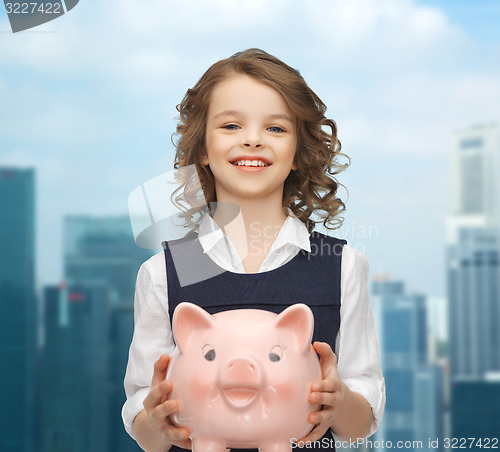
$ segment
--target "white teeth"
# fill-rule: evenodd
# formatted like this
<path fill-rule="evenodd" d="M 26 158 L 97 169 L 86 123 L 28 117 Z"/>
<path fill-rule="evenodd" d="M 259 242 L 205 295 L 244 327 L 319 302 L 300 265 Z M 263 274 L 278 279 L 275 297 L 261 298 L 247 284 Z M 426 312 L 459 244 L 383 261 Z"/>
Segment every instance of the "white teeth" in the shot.
<path fill-rule="evenodd" d="M 268 164 L 260 160 L 240 160 L 234 163 L 235 164 L 238 166 L 249 166 L 258 167 L 256 166 L 264 167 L 269 166 Z"/>

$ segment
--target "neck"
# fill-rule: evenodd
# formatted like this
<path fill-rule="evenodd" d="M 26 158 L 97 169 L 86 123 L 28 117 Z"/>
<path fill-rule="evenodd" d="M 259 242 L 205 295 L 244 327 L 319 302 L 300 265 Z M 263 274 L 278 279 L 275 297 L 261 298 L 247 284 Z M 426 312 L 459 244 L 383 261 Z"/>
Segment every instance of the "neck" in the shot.
<path fill-rule="evenodd" d="M 286 218 L 285 210 L 281 206 L 281 195 L 278 199 L 278 197 L 262 199 L 240 199 L 219 199 L 217 210 L 214 216 L 214 220 L 223 228 L 227 227 L 229 222 L 232 226 L 233 231 L 237 231 L 233 228 L 237 227 L 241 229 L 240 233 L 244 234 L 245 231 L 260 230 L 268 230 L 275 227 L 280 228 Z M 239 214 L 236 220 L 231 221 L 237 211 L 239 209 Z"/>
<path fill-rule="evenodd" d="M 263 198 L 240 198 L 224 197 L 218 200 L 218 207 L 214 219 L 231 241 L 242 259 L 250 254 L 262 254 L 266 255 L 279 232 L 287 216 L 282 206 L 282 192 L 274 196 Z M 239 209 L 238 217 L 234 218 L 237 210 L 236 205 Z"/>

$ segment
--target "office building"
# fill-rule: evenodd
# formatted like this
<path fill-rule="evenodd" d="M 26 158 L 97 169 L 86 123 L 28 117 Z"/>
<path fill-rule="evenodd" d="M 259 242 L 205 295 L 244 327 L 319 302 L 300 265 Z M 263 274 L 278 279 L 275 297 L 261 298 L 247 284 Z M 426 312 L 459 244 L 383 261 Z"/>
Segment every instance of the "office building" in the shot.
<path fill-rule="evenodd" d="M 123 380 L 128 359 L 128 352 L 133 332 L 133 302 L 137 273 L 141 264 L 151 256 L 152 252 L 139 247 L 135 244 L 128 216 L 99 217 L 85 216 L 67 216 L 64 223 L 64 257 L 65 279 L 69 284 L 106 284 L 110 292 L 110 327 L 106 346 L 109 350 L 110 368 L 108 385 L 109 391 L 109 410 L 110 442 L 118 450 L 123 452 L 140 450 L 136 444 L 125 431 L 121 419 L 121 409 L 125 400 Z"/>
<path fill-rule="evenodd" d="M 44 293 L 44 316 L 45 334 L 44 357 L 42 367 L 42 376 L 41 451 L 46 452 L 82 452 L 116 450 L 110 443 L 109 407 L 110 353 L 108 342 L 110 326 L 110 292 L 107 284 L 97 283 L 88 283 L 78 286 L 69 286 L 65 285 L 46 287 Z"/>
<path fill-rule="evenodd" d="M 467 450 L 476 450 L 480 451 L 490 448 L 495 445 L 495 440 L 491 438 L 496 438 L 496 447 L 499 447 L 500 418 L 499 414 L 500 400 L 500 373 L 489 373 L 481 380 L 475 379 L 459 378 L 455 379 L 452 385 L 452 431 L 457 438 L 475 438 L 480 441 L 475 441 L 471 444 L 467 443 Z"/>
<path fill-rule="evenodd" d="M 487 376 L 500 372 L 500 332 L 498 328 L 500 320 L 500 139 L 498 126 L 493 124 L 475 126 L 455 131 L 452 138 L 451 160 L 452 164 L 452 210 L 447 220 L 447 268 L 451 401 L 451 435 L 464 436 L 498 436 L 500 421 L 500 404 L 497 399 L 498 381 L 494 382 Z"/>
<path fill-rule="evenodd" d="M 0 360 L 2 364 L 2 390 L 0 394 L 0 448 L 1 452 L 32 452 L 36 446 L 35 435 L 35 425 L 36 405 L 34 401 L 37 375 L 36 320 L 37 307 L 34 288 L 35 278 L 35 175 L 34 169 L 23 169 L 0 167 L 0 297 L 2 312 L 0 319 Z"/>
<path fill-rule="evenodd" d="M 414 376 L 415 380 L 415 438 L 423 440 L 424 450 L 429 450 L 428 439 L 434 440 L 442 438 L 444 433 L 443 398 L 444 400 L 443 387 L 443 370 L 441 366 L 435 363 L 429 363 L 418 368 Z M 441 446 L 434 450 L 442 450 L 442 444 Z"/>
<path fill-rule="evenodd" d="M 426 301 L 423 295 L 405 293 L 404 283 L 400 281 L 391 281 L 386 275 L 382 276 L 374 276 L 372 287 L 372 302 L 374 315 L 380 342 L 382 365 L 387 391 L 387 400 L 382 425 L 375 437 L 395 444 L 399 441 L 423 441 L 422 450 L 428 446 L 428 438 L 434 438 L 441 434 L 442 424 L 440 417 L 442 412 L 441 385 L 441 370 L 438 366 L 427 364 L 427 344 Z M 431 417 L 428 413 L 434 413 Z"/>
<path fill-rule="evenodd" d="M 451 162 L 452 170 L 452 210 L 447 220 L 447 272 L 449 305 L 449 327 L 451 378 L 483 378 L 486 372 L 500 371 L 500 333 L 497 327 L 500 321 L 500 265 L 500 132 L 498 126 L 493 124 L 475 126 L 455 131 L 452 137 Z"/>

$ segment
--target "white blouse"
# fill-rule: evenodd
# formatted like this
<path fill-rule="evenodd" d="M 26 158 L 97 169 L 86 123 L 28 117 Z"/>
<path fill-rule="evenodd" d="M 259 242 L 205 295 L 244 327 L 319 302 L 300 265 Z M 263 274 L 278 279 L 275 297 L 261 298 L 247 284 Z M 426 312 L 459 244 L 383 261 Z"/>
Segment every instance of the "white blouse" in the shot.
<path fill-rule="evenodd" d="M 373 434 L 379 427 L 385 407 L 385 384 L 381 368 L 378 338 L 370 305 L 367 285 L 369 269 L 368 262 L 364 254 L 348 245 L 344 245 L 341 268 L 341 320 L 336 342 L 339 377 L 350 389 L 362 395 L 371 406 L 374 418 L 369 435 Z M 162 252 L 152 257 L 142 265 L 138 273 L 135 292 L 134 313 L 135 326 L 124 383 L 127 399 L 122 410 L 122 417 L 126 431 L 133 437 L 132 425 L 137 414 L 144 409 L 143 402 L 150 389 L 154 363 L 163 353 L 172 354 L 175 348 L 170 326 L 165 259 Z M 288 216 L 282 226 L 259 270 L 259 273 L 276 269 L 291 260 L 302 249 L 311 252 L 309 234 L 304 224 L 295 216 Z M 242 262 L 233 245 L 208 213 L 203 218 L 198 231 L 200 243 L 204 252 L 219 266 L 225 270 L 237 273 L 245 273 Z"/>

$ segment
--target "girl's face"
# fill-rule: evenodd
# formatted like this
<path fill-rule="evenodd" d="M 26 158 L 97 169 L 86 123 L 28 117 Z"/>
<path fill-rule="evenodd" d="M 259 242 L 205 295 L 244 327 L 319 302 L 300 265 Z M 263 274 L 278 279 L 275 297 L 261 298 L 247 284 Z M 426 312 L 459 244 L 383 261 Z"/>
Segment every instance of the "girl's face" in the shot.
<path fill-rule="evenodd" d="M 218 201 L 226 200 L 236 202 L 238 198 L 265 198 L 275 196 L 281 204 L 284 182 L 291 170 L 296 168 L 293 162 L 296 148 L 296 139 L 295 120 L 284 99 L 275 89 L 248 76 L 237 74 L 219 83 L 212 90 L 207 118 L 206 137 L 206 149 L 201 161 L 205 165 L 209 165 L 215 179 L 215 185 Z"/>

